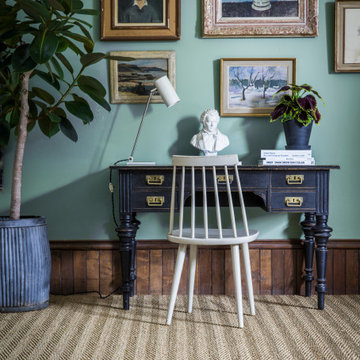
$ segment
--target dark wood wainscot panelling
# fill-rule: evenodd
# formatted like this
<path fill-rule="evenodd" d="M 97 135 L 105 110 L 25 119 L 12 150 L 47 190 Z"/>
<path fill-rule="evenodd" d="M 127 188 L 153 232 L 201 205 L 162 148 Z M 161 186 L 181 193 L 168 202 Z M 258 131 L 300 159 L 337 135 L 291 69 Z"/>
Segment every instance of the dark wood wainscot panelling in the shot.
<path fill-rule="evenodd" d="M 51 291 L 54 294 L 67 294 L 91 292 L 98 292 L 104 295 L 119 291 L 121 284 L 121 274 L 120 259 L 117 241 L 51 241 L 52 264 Z M 304 283 L 301 279 L 303 274 L 304 260 L 302 245 L 298 240 L 261 240 L 250 243 L 250 252 L 254 290 L 254 294 L 304 294 Z M 137 276 L 135 294 L 169 294 L 171 286 L 176 256 L 177 247 L 166 241 L 138 241 L 136 258 Z M 360 294 L 360 240 L 330 240 L 328 246 L 327 281 L 329 294 Z M 232 295 L 234 291 L 231 262 L 231 254 L 229 249 L 221 247 L 199 247 L 198 252 L 195 290 L 196 294 L 225 294 Z M 187 272 L 184 269 L 178 293 L 185 294 L 187 283 Z M 316 267 L 313 273 L 316 280 Z M 312 287 L 314 292 L 315 280 Z"/>

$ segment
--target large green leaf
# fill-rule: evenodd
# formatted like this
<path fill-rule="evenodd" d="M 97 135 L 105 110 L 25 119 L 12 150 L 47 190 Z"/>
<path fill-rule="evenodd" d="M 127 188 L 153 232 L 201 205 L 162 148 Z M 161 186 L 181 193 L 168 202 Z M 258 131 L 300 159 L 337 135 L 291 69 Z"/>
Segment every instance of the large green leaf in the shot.
<path fill-rule="evenodd" d="M 103 97 L 106 95 L 106 91 L 103 85 L 96 79 L 92 77 L 83 75 L 78 78 L 78 84 L 81 90 L 84 92 L 88 94 L 90 93 L 94 93 L 101 97 Z"/>
<path fill-rule="evenodd" d="M 83 54 L 80 59 L 82 65 L 85 67 L 89 66 L 98 62 L 105 58 L 107 56 L 103 53 L 92 53 L 88 54 Z"/>
<path fill-rule="evenodd" d="M 65 31 L 63 32 L 64 36 L 68 37 L 79 42 L 82 42 L 84 45 L 85 50 L 89 53 L 90 52 L 92 52 L 94 47 L 94 43 L 92 39 L 82 35 L 68 31 Z"/>
<path fill-rule="evenodd" d="M 56 57 L 60 60 L 70 73 L 73 74 L 73 69 L 70 63 L 65 57 L 64 55 L 60 53 L 56 53 Z"/>
<path fill-rule="evenodd" d="M 12 128 L 18 125 L 20 116 L 20 112 L 19 107 L 15 107 L 11 113 L 10 120 L 10 127 Z"/>
<path fill-rule="evenodd" d="M 88 104 L 87 104 L 83 102 L 69 101 L 64 103 L 68 111 L 75 116 L 81 119 L 84 123 L 88 123 L 92 121 L 94 117 L 92 112 Z"/>
<path fill-rule="evenodd" d="M 59 1 L 55 0 L 48 0 L 48 2 L 53 8 L 53 9 L 64 12 L 65 10 L 63 6 Z"/>
<path fill-rule="evenodd" d="M 57 36 L 53 33 L 48 31 L 44 31 L 36 35 L 30 47 L 30 54 L 33 60 L 39 64 L 42 64 L 48 62 L 55 52 L 57 48 L 58 44 L 58 40 Z"/>
<path fill-rule="evenodd" d="M 50 13 L 49 9 L 45 6 L 38 2 L 30 0 L 20 0 L 18 1 L 25 13 L 35 20 L 39 21 L 44 23 L 48 21 L 50 17 Z"/>
<path fill-rule="evenodd" d="M 5 121 L 1 121 L 0 119 L 0 145 L 3 146 L 7 145 L 9 141 L 10 135 L 10 128 L 9 124 Z"/>
<path fill-rule="evenodd" d="M 62 69 L 59 63 L 54 56 L 53 58 L 52 56 L 51 61 L 52 65 L 53 65 L 55 70 L 59 76 L 59 77 L 62 81 L 64 78 L 64 74 Z"/>
<path fill-rule="evenodd" d="M 71 140 L 75 142 L 77 142 L 78 138 L 77 132 L 71 123 L 67 118 L 62 118 L 60 125 L 60 128 L 61 132 Z"/>
<path fill-rule="evenodd" d="M 42 89 L 37 87 L 33 87 L 31 90 L 31 91 L 33 94 L 46 102 L 51 105 L 52 104 L 56 101 L 55 100 L 53 96 L 46 91 Z"/>
<path fill-rule="evenodd" d="M 56 123 L 50 120 L 50 119 L 47 115 L 43 114 L 41 114 L 41 115 L 38 122 L 41 130 L 44 134 L 50 138 L 51 137 L 55 135 L 60 130 L 59 127 L 58 123 Z"/>
<path fill-rule="evenodd" d="M 103 97 L 97 96 L 97 95 L 93 93 L 89 93 L 88 95 L 96 102 L 100 105 L 105 109 L 110 112 L 111 110 L 111 108 L 109 104 Z"/>
<path fill-rule="evenodd" d="M 48 112 L 47 114 L 51 121 L 56 123 L 60 123 L 61 121 L 61 117 L 57 115 L 54 113 Z"/>
<path fill-rule="evenodd" d="M 92 9 L 80 9 L 78 10 L 74 10 L 74 13 L 78 14 L 91 15 L 95 16 L 99 15 L 99 11 Z"/>
<path fill-rule="evenodd" d="M 34 62 L 30 55 L 30 46 L 29 44 L 25 44 L 18 47 L 13 54 L 11 63 L 13 67 L 14 70 L 18 72 L 26 72 L 36 67 L 37 64 Z"/>
<path fill-rule="evenodd" d="M 59 38 L 58 46 L 56 52 L 56 53 L 60 53 L 65 51 L 68 47 L 69 46 L 67 40 L 65 38 L 61 37 L 62 38 Z"/>
<path fill-rule="evenodd" d="M 38 70 L 35 70 L 35 75 L 37 75 L 52 86 L 57 90 L 60 90 L 60 85 L 59 81 L 54 77 L 51 77 L 51 75 L 42 71 Z"/>

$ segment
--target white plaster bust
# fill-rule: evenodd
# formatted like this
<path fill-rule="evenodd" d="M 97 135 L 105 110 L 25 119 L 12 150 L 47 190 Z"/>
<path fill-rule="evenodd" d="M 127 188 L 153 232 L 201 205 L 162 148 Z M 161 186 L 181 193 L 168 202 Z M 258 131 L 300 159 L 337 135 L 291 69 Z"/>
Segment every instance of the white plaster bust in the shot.
<path fill-rule="evenodd" d="M 203 112 L 200 118 L 200 122 L 202 123 L 202 129 L 198 134 L 194 135 L 190 142 L 193 146 L 202 151 L 204 155 L 209 156 L 216 156 L 218 151 L 222 150 L 229 145 L 229 141 L 228 137 L 220 132 L 217 127 L 220 120 L 220 117 L 216 109 L 210 109 Z"/>

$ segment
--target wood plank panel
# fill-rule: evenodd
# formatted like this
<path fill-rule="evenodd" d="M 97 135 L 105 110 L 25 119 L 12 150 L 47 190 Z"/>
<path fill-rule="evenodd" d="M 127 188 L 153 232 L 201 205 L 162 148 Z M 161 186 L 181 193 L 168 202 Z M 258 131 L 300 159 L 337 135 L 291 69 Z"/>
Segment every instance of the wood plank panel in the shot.
<path fill-rule="evenodd" d="M 175 249 L 168 249 L 170 250 L 165 249 L 167 250 L 162 250 L 163 254 L 162 262 L 163 264 L 163 268 L 162 289 L 162 293 L 165 294 L 170 294 L 173 277 L 174 272 L 175 260 Z"/>
<path fill-rule="evenodd" d="M 150 294 L 162 294 L 162 250 L 158 249 L 160 250 L 150 250 L 150 289 L 149 287 Z"/>
<path fill-rule="evenodd" d="M 99 288 L 100 286 L 100 294 L 105 295 L 106 295 L 110 293 L 114 290 L 113 284 L 112 269 L 112 251 L 110 250 L 100 250 L 99 254 L 100 260 L 100 267 L 99 271 L 100 271 L 99 277 L 100 281 Z"/>
<path fill-rule="evenodd" d="M 215 295 L 220 294 L 224 294 L 225 290 L 225 254 L 224 250 L 218 249 L 214 249 L 216 250 L 212 250 L 211 272 L 212 294 Z"/>
<path fill-rule="evenodd" d="M 61 288 L 62 294 L 66 294 L 65 295 L 74 293 L 74 283 L 73 262 L 73 252 L 74 251 L 70 250 L 68 251 L 64 251 L 61 256 Z"/>
<path fill-rule="evenodd" d="M 329 249 L 328 252 L 327 258 L 326 275 L 328 291 L 329 294 L 333 294 L 334 293 L 333 280 L 333 261 L 334 263 L 333 254 L 333 249 Z"/>
<path fill-rule="evenodd" d="M 149 292 L 149 285 L 150 281 L 149 275 L 150 271 L 149 254 L 149 250 L 138 250 L 137 253 L 137 294 L 141 295 L 144 294 L 148 294 Z"/>
<path fill-rule="evenodd" d="M 260 250 L 260 293 L 263 295 L 271 294 L 272 288 L 272 264 L 271 266 L 272 261 L 271 250 Z"/>
<path fill-rule="evenodd" d="M 296 294 L 296 265 L 297 267 L 296 259 L 296 253 L 290 249 L 286 249 L 285 251 L 284 249 L 284 294 L 290 295 L 292 294 Z"/>
<path fill-rule="evenodd" d="M 258 249 L 250 249 L 250 259 L 252 276 L 253 288 L 254 295 L 256 295 L 260 294 L 260 261 L 259 257 L 260 257 L 259 253 L 260 253 Z"/>
<path fill-rule="evenodd" d="M 82 293 L 87 291 L 87 286 L 86 282 L 87 274 L 86 272 L 87 268 L 87 261 L 86 257 L 87 257 L 86 251 L 80 250 L 73 251 L 74 274 L 74 293 Z"/>
<path fill-rule="evenodd" d="M 212 293 L 211 282 L 211 250 L 209 249 L 204 248 L 200 248 L 199 253 L 199 282 L 200 280 L 199 289 L 199 294 L 210 294 Z"/>
<path fill-rule="evenodd" d="M 87 252 L 87 291 L 90 292 L 94 291 L 99 292 L 100 288 L 99 287 L 99 251 L 93 250 Z"/>
<path fill-rule="evenodd" d="M 61 256 L 62 252 L 58 250 L 55 250 L 51 252 L 51 273 L 50 292 L 53 294 L 61 294 Z"/>
<path fill-rule="evenodd" d="M 187 247 L 187 252 L 184 261 L 181 277 L 178 290 L 178 294 L 183 295 L 187 293 L 187 289 L 188 271 L 188 267 L 189 251 L 189 247 Z"/>
<path fill-rule="evenodd" d="M 113 261 L 112 266 L 112 281 L 114 288 L 115 289 L 119 289 L 114 293 L 120 293 L 121 291 L 120 287 L 122 283 L 122 276 L 121 265 L 120 254 L 118 250 L 113 250 L 112 253 L 112 257 Z"/>
<path fill-rule="evenodd" d="M 345 250 L 346 254 L 346 288 L 345 290 L 346 294 L 356 294 L 358 290 L 359 284 L 359 278 L 358 251 L 349 250 Z"/>
<path fill-rule="evenodd" d="M 296 254 L 296 272 L 297 270 L 296 277 L 296 293 L 303 296 L 305 295 L 305 282 L 303 278 L 305 271 L 304 272 L 305 265 L 304 250 L 302 249 L 297 249 L 295 250 Z M 314 284 L 312 284 L 313 288 Z"/>
<path fill-rule="evenodd" d="M 345 276 L 346 272 L 345 261 L 345 250 L 341 249 L 334 249 L 334 261 L 333 265 L 334 273 L 334 294 L 341 295 L 341 294 L 345 294 L 346 288 L 345 284 L 346 284 Z"/>
<path fill-rule="evenodd" d="M 234 296 L 235 292 L 234 287 L 234 282 L 232 264 L 231 250 L 226 248 L 225 253 L 225 294 L 229 296 Z"/>
<path fill-rule="evenodd" d="M 272 294 L 276 295 L 277 294 L 284 294 L 284 289 L 285 285 L 284 280 L 284 250 L 277 250 L 277 249 L 272 251 L 271 261 L 272 283 Z"/>

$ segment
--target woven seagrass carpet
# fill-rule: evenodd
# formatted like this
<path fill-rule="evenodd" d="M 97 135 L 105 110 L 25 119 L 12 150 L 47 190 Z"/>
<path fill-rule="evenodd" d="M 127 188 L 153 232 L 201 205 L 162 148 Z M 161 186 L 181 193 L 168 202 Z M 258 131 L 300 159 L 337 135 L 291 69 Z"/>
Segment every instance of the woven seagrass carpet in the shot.
<path fill-rule="evenodd" d="M 71 296 L 51 296 L 51 306 L 43 310 L 24 313 L 0 314 L 0 359 L 80 359 L 140 359 L 186 359 L 191 360 L 216 359 L 316 359 L 360 359 L 360 296 L 326 296 L 326 309 L 322 311 L 317 310 L 317 296 L 309 298 L 297 296 L 255 296 L 256 316 L 250 316 L 247 302 L 244 303 L 244 329 L 237 328 L 237 318 L 234 298 L 225 296 L 194 296 L 193 314 L 186 314 L 186 296 L 178 296 L 171 327 L 164 325 L 167 311 L 168 296 L 136 296 L 131 299 L 131 310 L 122 311 L 122 296 L 116 295 L 103 299 L 96 295 L 75 295 Z"/>

